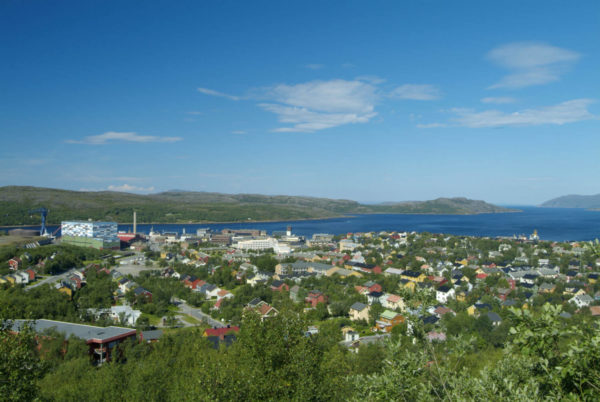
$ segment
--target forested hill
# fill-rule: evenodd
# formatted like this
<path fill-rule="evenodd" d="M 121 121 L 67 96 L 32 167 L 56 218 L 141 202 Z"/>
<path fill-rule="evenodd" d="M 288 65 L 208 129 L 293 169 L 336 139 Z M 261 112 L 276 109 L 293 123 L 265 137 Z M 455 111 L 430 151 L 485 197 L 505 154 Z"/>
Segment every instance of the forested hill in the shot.
<path fill-rule="evenodd" d="M 248 194 L 229 194 L 181 191 L 174 191 L 145 195 L 106 191 L 96 192 L 77 191 L 19 186 L 0 187 L 0 225 L 31 225 L 39 223 L 39 216 L 31 216 L 28 211 L 41 207 L 49 208 L 48 224 L 58 224 L 61 220 L 78 219 L 109 220 L 127 224 L 132 221 L 133 210 L 137 211 L 138 223 L 221 222 L 259 220 L 286 220 L 330 217 L 353 213 L 416 213 L 463 214 L 509 212 L 510 210 L 479 201 L 469 200 L 465 198 L 442 198 L 430 201 L 367 205 L 361 204 L 355 201 L 293 196 L 272 196 Z"/>
<path fill-rule="evenodd" d="M 540 205 L 542 207 L 567 208 L 575 208 L 596 209 L 600 209 L 600 193 L 595 195 L 568 195 L 555 198 L 545 202 Z"/>
<path fill-rule="evenodd" d="M 373 212 L 394 213 L 433 214 L 469 214 L 494 213 L 517 212 L 517 211 L 493 205 L 483 201 L 464 198 L 440 198 L 428 201 L 417 201 L 394 203 L 389 203 L 370 206 Z"/>

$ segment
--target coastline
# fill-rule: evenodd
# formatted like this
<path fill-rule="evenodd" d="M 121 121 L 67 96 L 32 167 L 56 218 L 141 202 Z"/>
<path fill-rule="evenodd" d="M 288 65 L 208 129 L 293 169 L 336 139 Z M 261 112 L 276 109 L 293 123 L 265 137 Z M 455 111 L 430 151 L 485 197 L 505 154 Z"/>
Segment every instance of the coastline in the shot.
<path fill-rule="evenodd" d="M 489 212 L 453 213 L 423 212 L 369 212 L 353 213 L 323 217 L 305 218 L 279 219 L 260 220 L 220 221 L 173 222 L 137 222 L 137 225 L 191 225 L 214 224 L 236 224 L 259 223 L 287 222 L 304 221 L 309 221 L 326 220 L 353 217 L 357 215 L 440 215 L 463 216 L 491 214 L 521 213 L 524 211 L 515 209 L 515 210 Z M 0 225 L 0 229 L 11 228 L 26 228 L 39 226 L 39 224 L 33 224 L 31 225 Z M 115 222 L 119 225 L 133 225 L 132 221 L 126 222 Z M 46 226 L 58 226 L 60 223 L 48 223 L 47 221 Z"/>

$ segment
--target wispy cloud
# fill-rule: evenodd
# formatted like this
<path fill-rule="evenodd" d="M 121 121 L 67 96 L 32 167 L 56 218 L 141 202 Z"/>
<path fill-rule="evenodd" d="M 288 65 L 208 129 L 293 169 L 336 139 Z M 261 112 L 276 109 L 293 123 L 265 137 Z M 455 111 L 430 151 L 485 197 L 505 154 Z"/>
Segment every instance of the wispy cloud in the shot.
<path fill-rule="evenodd" d="M 496 64 L 513 72 L 503 78 L 497 83 L 488 88 L 492 89 L 501 88 L 514 89 L 549 83 L 558 80 L 571 64 L 575 62 L 580 58 L 579 54 L 573 51 L 537 42 L 516 42 L 500 46 L 490 51 L 487 55 L 487 59 Z"/>
<path fill-rule="evenodd" d="M 575 99 L 551 106 L 543 107 L 535 109 L 526 109 L 511 113 L 507 113 L 497 110 L 490 110 L 478 112 L 472 109 L 460 108 L 449 109 L 452 114 L 456 116 L 450 119 L 449 125 L 473 128 L 487 128 L 517 126 L 556 125 L 560 125 L 599 118 L 588 111 L 588 106 L 595 100 L 587 99 Z M 442 127 L 447 123 L 434 123 L 432 124 L 418 126 L 422 128 Z"/>
<path fill-rule="evenodd" d="M 243 130 L 234 130 L 230 133 L 235 134 L 240 134 L 238 135 L 246 134 L 247 132 Z"/>
<path fill-rule="evenodd" d="M 163 143 L 168 143 L 182 141 L 182 137 L 165 137 L 141 135 L 134 132 L 114 132 L 110 131 L 99 135 L 85 137 L 81 140 L 67 140 L 66 143 L 77 144 L 101 145 L 113 142 L 123 142 L 146 143 L 156 142 Z"/>
<path fill-rule="evenodd" d="M 447 127 L 447 124 L 443 123 L 430 123 L 428 124 L 417 124 L 417 128 L 438 128 Z"/>
<path fill-rule="evenodd" d="M 358 80 L 350 81 L 337 79 L 328 81 L 314 81 L 293 85 L 282 84 L 267 89 L 266 97 L 273 101 L 259 104 L 262 108 L 277 115 L 280 122 L 291 124 L 292 126 L 278 128 L 272 131 L 281 132 L 312 132 L 351 123 L 366 123 L 377 114 L 374 110 L 377 97 L 377 88 L 373 85 Z"/>
<path fill-rule="evenodd" d="M 322 64 L 309 64 L 305 65 L 306 68 L 312 70 L 318 70 L 324 68 L 324 65 Z"/>
<path fill-rule="evenodd" d="M 402 99 L 417 100 L 433 100 L 441 98 L 441 93 L 439 89 L 433 85 L 425 84 L 406 84 L 398 87 L 393 90 L 390 94 L 391 97 Z"/>
<path fill-rule="evenodd" d="M 237 96 L 231 95 L 213 90 L 211 89 L 199 87 L 198 89 L 197 87 L 197 91 L 204 94 L 212 96 L 221 97 L 232 100 L 237 101 L 242 99 L 241 97 Z"/>
<path fill-rule="evenodd" d="M 482 104 L 483 103 L 490 104 L 508 104 L 516 102 L 516 99 L 511 97 L 486 97 L 481 99 Z"/>
<path fill-rule="evenodd" d="M 141 187 L 127 184 L 123 184 L 121 185 L 109 185 L 107 189 L 110 191 L 125 192 L 132 192 L 145 193 L 154 191 L 155 188 L 153 186 L 147 187 Z"/>
<path fill-rule="evenodd" d="M 380 77 L 375 75 L 364 75 L 354 78 L 357 79 L 355 80 L 368 82 L 375 85 L 378 85 L 383 83 L 386 82 L 386 79 Z"/>

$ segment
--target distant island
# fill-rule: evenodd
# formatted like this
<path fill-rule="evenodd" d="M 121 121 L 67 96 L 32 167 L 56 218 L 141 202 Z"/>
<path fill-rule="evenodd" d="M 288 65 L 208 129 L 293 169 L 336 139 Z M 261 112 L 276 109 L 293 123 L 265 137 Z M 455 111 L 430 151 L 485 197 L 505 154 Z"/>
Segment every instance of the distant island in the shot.
<path fill-rule="evenodd" d="M 123 223 L 131 223 L 134 209 L 139 223 L 196 223 L 294 220 L 329 218 L 351 214 L 388 213 L 427 214 L 472 214 L 517 212 L 514 210 L 500 207 L 481 201 L 464 198 L 440 198 L 428 201 L 415 201 L 369 205 L 350 200 L 295 196 L 272 196 L 252 194 L 227 194 L 176 190 L 146 195 L 106 191 L 95 192 L 54 189 L 24 186 L 0 186 L 0 226 L 34 225 L 39 223 L 39 216 L 30 216 L 29 211 L 41 207 L 49 208 L 48 224 L 58 224 L 63 220 L 78 219 L 108 220 Z"/>
<path fill-rule="evenodd" d="M 580 208 L 594 210 L 600 210 L 600 193 L 595 195 L 568 195 L 555 198 L 545 202 L 540 205 L 540 207 L 557 208 Z"/>

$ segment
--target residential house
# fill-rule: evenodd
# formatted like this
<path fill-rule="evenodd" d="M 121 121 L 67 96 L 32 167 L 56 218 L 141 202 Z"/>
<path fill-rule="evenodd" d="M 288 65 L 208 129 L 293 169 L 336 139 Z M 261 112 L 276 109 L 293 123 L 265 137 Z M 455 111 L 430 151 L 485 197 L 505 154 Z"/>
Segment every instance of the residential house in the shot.
<path fill-rule="evenodd" d="M 383 292 L 371 292 L 367 294 L 367 299 L 369 304 L 371 305 L 374 303 L 381 303 L 384 295 Z"/>
<path fill-rule="evenodd" d="M 310 291 L 305 299 L 305 302 L 309 304 L 314 308 L 316 307 L 318 303 L 327 303 L 327 296 L 318 290 L 313 290 L 311 291 Z"/>
<path fill-rule="evenodd" d="M 274 291 L 280 292 L 283 291 L 289 291 L 289 285 L 288 285 L 284 282 L 280 280 L 274 280 L 271 285 L 271 290 Z"/>
<path fill-rule="evenodd" d="M 359 320 L 363 320 L 368 321 L 369 319 L 369 315 L 370 307 L 362 303 L 359 302 L 355 302 L 350 308 L 349 313 L 350 319 L 354 321 Z"/>
<path fill-rule="evenodd" d="M 552 293 L 555 291 L 556 287 L 556 285 L 555 284 L 547 283 L 543 283 L 539 286 L 538 291 L 540 293 Z"/>
<path fill-rule="evenodd" d="M 404 322 L 404 317 L 400 314 L 389 310 L 385 310 L 380 316 L 376 323 L 376 330 L 383 332 L 391 332 L 393 327 Z"/>
<path fill-rule="evenodd" d="M 152 302 L 152 293 L 149 291 L 143 288 L 138 286 L 133 291 L 136 297 L 137 298 L 141 297 L 145 298 L 148 302 Z"/>
<path fill-rule="evenodd" d="M 568 301 L 572 303 L 573 303 L 579 308 L 586 307 L 588 306 L 594 301 L 593 298 L 586 294 L 581 294 L 575 296 Z"/>
<path fill-rule="evenodd" d="M 493 326 L 498 326 L 502 323 L 502 319 L 501 318 L 497 313 L 491 311 L 487 313 L 487 314 L 488 319 L 490 320 Z"/>
<path fill-rule="evenodd" d="M 439 287 L 436 291 L 436 300 L 440 303 L 444 304 L 448 302 L 448 300 L 455 297 L 455 290 L 449 286 L 445 285 Z"/>
<path fill-rule="evenodd" d="M 34 281 L 36 278 L 36 272 L 32 269 L 30 268 L 24 271 L 25 272 L 28 274 L 29 278 L 29 282 Z"/>
<path fill-rule="evenodd" d="M 224 339 L 225 335 L 232 333 L 234 334 L 239 332 L 240 328 L 237 326 L 232 326 L 228 325 L 225 327 L 219 328 L 215 327 L 207 329 L 203 332 L 203 336 L 205 337 L 214 336 L 221 338 L 219 339 Z"/>
<path fill-rule="evenodd" d="M 423 282 L 426 278 L 425 273 L 407 270 L 402 273 L 401 278 L 407 280 L 415 282 Z"/>
<path fill-rule="evenodd" d="M 21 268 L 22 264 L 22 262 L 21 258 L 17 257 L 10 259 L 8 263 L 10 269 L 15 271 Z"/>
<path fill-rule="evenodd" d="M 392 294 L 386 294 L 383 299 L 382 303 L 382 306 L 388 309 L 395 310 L 399 310 L 403 311 L 405 307 L 403 299 L 400 296 Z"/>
<path fill-rule="evenodd" d="M 29 283 L 29 274 L 24 271 L 18 271 L 13 274 L 17 279 L 16 282 L 19 284 L 25 284 Z"/>
<path fill-rule="evenodd" d="M 246 305 L 246 310 L 251 310 L 257 312 L 260 316 L 262 321 L 268 318 L 278 315 L 278 310 L 258 298 L 255 298 Z"/>
<path fill-rule="evenodd" d="M 403 270 L 401 269 L 390 267 L 385 270 L 384 273 L 385 276 L 401 276 L 403 272 Z"/>
<path fill-rule="evenodd" d="M 351 276 L 362 277 L 363 275 L 359 272 L 339 267 L 333 267 L 326 272 L 326 276 L 329 276 L 338 275 L 342 278 L 347 278 L 345 277 Z"/>
<path fill-rule="evenodd" d="M 382 292 L 382 286 L 379 284 L 372 281 L 369 281 L 365 283 L 364 282 L 363 286 L 368 289 L 369 292 Z"/>

